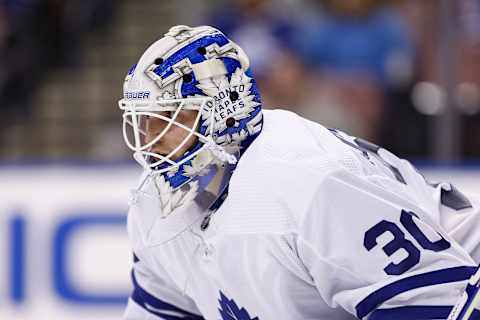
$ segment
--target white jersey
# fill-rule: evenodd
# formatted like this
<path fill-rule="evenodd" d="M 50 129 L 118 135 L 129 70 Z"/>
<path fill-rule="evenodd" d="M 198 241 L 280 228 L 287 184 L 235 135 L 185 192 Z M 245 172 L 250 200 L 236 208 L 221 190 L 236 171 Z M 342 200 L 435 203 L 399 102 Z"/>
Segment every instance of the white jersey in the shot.
<path fill-rule="evenodd" d="M 261 320 L 324 319 L 445 319 L 456 302 L 480 259 L 480 240 L 474 236 L 474 226 L 479 223 L 478 205 L 446 183 L 435 185 L 428 184 L 409 162 L 400 159 L 383 149 L 306 120 L 290 112 L 266 110 L 264 114 L 264 130 L 243 155 L 230 181 L 228 197 L 212 216 L 206 230 L 200 226 L 209 212 L 184 211 L 180 209 L 161 219 L 155 199 L 139 197 L 129 212 L 128 225 L 135 257 L 132 275 L 134 290 L 125 314 L 125 319 L 257 319 Z"/>

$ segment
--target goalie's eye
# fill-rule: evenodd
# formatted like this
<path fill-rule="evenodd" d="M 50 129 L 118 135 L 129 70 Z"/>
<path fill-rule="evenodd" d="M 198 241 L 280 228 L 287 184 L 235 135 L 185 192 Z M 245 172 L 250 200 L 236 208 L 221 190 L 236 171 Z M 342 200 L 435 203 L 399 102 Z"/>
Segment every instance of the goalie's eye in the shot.
<path fill-rule="evenodd" d="M 175 112 L 176 111 L 155 111 L 157 112 L 152 112 L 153 114 L 157 114 L 157 115 L 169 118 L 171 118 L 174 116 Z M 153 115 L 145 115 L 145 119 L 147 120 L 156 119 L 161 119 Z"/>

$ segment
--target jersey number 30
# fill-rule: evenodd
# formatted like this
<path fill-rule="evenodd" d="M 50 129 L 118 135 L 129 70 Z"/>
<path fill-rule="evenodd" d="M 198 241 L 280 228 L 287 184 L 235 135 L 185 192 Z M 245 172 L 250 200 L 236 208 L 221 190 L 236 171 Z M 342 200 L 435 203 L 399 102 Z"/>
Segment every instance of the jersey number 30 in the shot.
<path fill-rule="evenodd" d="M 364 247 L 369 251 L 378 245 L 377 240 L 382 234 L 390 233 L 394 238 L 386 244 L 382 248 L 385 253 L 389 257 L 398 251 L 402 249 L 406 251 L 407 255 L 404 259 L 397 263 L 391 262 L 383 270 L 390 275 L 400 275 L 407 271 L 417 264 L 420 260 L 420 250 L 415 246 L 413 242 L 405 238 L 405 232 L 396 224 L 386 220 L 382 220 L 366 232 L 364 238 Z M 439 234 L 441 239 L 433 242 L 429 240 L 425 234 L 420 229 L 414 221 L 414 216 L 417 220 L 419 218 L 415 213 L 402 210 L 400 219 L 400 223 L 423 249 L 438 252 L 450 248 L 450 243 Z"/>

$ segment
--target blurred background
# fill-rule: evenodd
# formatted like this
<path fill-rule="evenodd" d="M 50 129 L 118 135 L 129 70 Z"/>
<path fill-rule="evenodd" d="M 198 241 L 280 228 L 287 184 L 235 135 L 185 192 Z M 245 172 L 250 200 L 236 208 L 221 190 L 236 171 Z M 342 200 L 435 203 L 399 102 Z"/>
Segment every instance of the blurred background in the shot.
<path fill-rule="evenodd" d="M 250 57 L 254 74 L 260 87 L 265 108 L 289 109 L 310 119 L 364 138 L 420 165 L 429 177 L 453 181 L 468 191 L 480 193 L 480 24 L 480 0 L 170 0 L 0 0 L 0 208 L 0 319 L 118 319 L 129 290 L 130 253 L 124 227 L 129 188 L 134 185 L 139 171 L 123 142 L 121 130 L 121 113 L 117 106 L 126 73 L 150 44 L 162 36 L 174 24 L 208 24 L 218 27 L 244 48 Z"/>

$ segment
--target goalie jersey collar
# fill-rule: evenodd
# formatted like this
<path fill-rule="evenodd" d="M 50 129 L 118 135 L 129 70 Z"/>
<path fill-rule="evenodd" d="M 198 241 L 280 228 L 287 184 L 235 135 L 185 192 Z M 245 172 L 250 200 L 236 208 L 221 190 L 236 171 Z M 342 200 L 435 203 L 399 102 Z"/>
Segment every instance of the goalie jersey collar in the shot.
<path fill-rule="evenodd" d="M 158 209 L 160 206 L 160 201 L 158 197 L 154 197 L 145 192 L 136 193 L 134 200 L 130 203 L 129 217 L 134 220 L 140 231 L 142 242 L 148 246 L 162 244 L 172 239 L 195 224 L 203 231 L 207 229 L 211 215 L 219 209 L 225 201 L 228 194 L 229 184 L 227 184 L 219 196 L 207 210 L 201 207 L 199 203 L 192 201 L 187 205 L 176 209 L 174 213 L 165 218 L 158 215 Z M 205 235 L 212 233 L 209 229 Z"/>

